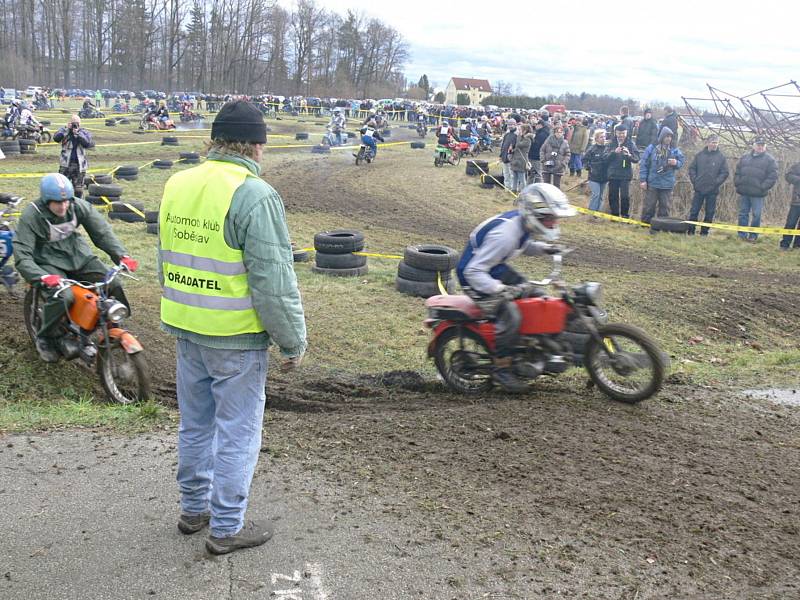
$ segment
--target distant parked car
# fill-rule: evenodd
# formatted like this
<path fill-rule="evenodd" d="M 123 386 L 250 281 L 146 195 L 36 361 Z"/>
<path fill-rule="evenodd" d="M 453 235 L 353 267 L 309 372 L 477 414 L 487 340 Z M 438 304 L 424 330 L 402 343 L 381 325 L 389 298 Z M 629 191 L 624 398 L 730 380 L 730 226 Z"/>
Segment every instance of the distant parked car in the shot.
<path fill-rule="evenodd" d="M 28 97 L 34 97 L 37 93 L 41 93 L 42 91 L 42 87 L 38 86 L 28 86 L 28 87 L 25 91 L 25 96 Z"/>

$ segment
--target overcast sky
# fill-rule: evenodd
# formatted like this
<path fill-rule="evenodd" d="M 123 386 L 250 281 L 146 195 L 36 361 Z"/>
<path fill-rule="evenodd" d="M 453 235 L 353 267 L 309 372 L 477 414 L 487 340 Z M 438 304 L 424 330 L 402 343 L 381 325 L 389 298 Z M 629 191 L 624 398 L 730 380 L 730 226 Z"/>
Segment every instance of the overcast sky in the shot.
<path fill-rule="evenodd" d="M 535 3 L 528 0 L 506 0 L 500 3 L 480 2 L 433 3 L 428 1 L 410 0 L 363 3 L 350 0 L 317 0 L 318 4 L 342 14 L 349 8 L 374 16 L 395 27 L 409 43 L 412 54 L 405 75 L 414 82 L 425 72 L 433 84 L 443 88 L 452 76 L 483 78 L 493 83 L 501 80 L 518 84 L 529 95 L 584 91 L 630 97 L 646 102 L 653 100 L 680 103 L 681 96 L 707 96 L 706 82 L 734 94 L 745 94 L 800 78 L 800 9 L 791 0 L 721 1 L 676 0 L 644 4 L 604 0 L 564 3 Z M 287 7 L 291 0 L 280 0 Z"/>

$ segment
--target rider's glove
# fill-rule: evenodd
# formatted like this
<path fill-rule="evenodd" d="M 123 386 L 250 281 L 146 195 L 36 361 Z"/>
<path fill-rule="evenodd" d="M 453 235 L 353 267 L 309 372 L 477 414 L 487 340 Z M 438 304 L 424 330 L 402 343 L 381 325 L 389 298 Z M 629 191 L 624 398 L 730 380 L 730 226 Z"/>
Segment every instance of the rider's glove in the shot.
<path fill-rule="evenodd" d="M 526 282 L 519 285 L 521 292 L 520 298 L 535 298 L 540 297 L 546 295 L 542 287 L 531 282 Z"/>
<path fill-rule="evenodd" d="M 61 282 L 63 278 L 57 274 L 49 274 L 41 277 L 41 281 L 44 286 L 51 288 L 57 287 Z"/>
<path fill-rule="evenodd" d="M 510 301 L 522 297 L 523 291 L 522 286 L 518 285 L 506 285 L 500 292 L 500 294 L 505 300 Z"/>
<path fill-rule="evenodd" d="M 120 262 L 129 272 L 134 272 L 138 269 L 139 263 L 138 261 L 126 255 L 126 256 L 121 257 Z"/>

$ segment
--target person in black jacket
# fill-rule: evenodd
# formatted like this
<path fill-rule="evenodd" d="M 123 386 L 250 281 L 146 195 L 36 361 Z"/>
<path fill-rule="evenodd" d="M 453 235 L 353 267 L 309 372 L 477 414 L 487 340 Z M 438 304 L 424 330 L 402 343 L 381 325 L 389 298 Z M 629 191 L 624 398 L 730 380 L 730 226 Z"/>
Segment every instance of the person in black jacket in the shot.
<path fill-rule="evenodd" d="M 785 227 L 787 229 L 800 229 L 800 163 L 795 163 L 788 171 L 785 176 L 786 181 L 792 185 L 792 196 L 791 203 Z M 791 246 L 796 249 L 800 247 L 800 235 L 784 235 L 780 243 L 781 250 L 789 250 Z M 794 240 L 792 244 L 792 237 Z"/>
<path fill-rule="evenodd" d="M 617 125 L 614 130 L 615 137 L 610 146 L 607 164 L 608 186 L 608 197 L 610 212 L 613 215 L 629 218 L 630 214 L 630 185 L 633 175 L 632 164 L 639 162 L 639 153 L 633 142 L 627 138 L 627 129 L 621 125 Z"/>
<path fill-rule="evenodd" d="M 543 182 L 542 173 L 542 167 L 540 157 L 540 153 L 541 147 L 551 134 L 551 130 L 547 120 L 541 119 L 535 123 L 535 132 L 532 144 L 528 153 L 528 159 L 532 165 L 528 180 L 528 184 Z"/>
<path fill-rule="evenodd" d="M 658 126 L 656 122 L 652 117 L 652 110 L 647 107 L 644 111 L 644 115 L 638 126 L 636 138 L 636 145 L 638 149 L 643 150 L 647 148 L 650 144 L 656 144 L 658 137 Z"/>
<path fill-rule="evenodd" d="M 746 227 L 750 221 L 749 227 L 759 227 L 765 199 L 770 189 L 776 184 L 778 177 L 777 161 L 766 151 L 766 142 L 764 138 L 758 137 L 753 142 L 752 151 L 741 157 L 735 169 L 734 182 L 736 191 L 740 196 L 738 225 Z M 739 238 L 746 241 L 755 242 L 759 234 L 738 231 Z M 750 212 L 753 220 L 750 220 Z"/>
<path fill-rule="evenodd" d="M 689 176 L 694 189 L 694 194 L 688 220 L 697 222 L 701 210 L 704 210 L 704 222 L 709 223 L 713 222 L 720 187 L 729 176 L 729 171 L 726 158 L 719 148 L 719 138 L 716 134 L 712 134 L 707 138 L 706 148 L 699 152 L 694 158 L 688 169 Z M 704 236 L 708 235 L 709 227 L 701 227 L 700 235 Z M 689 234 L 695 234 L 695 226 L 692 225 Z"/>
<path fill-rule="evenodd" d="M 583 163 L 589 172 L 588 183 L 591 192 L 591 196 L 588 208 L 594 211 L 600 211 L 602 207 L 603 193 L 607 183 L 607 164 L 609 153 L 609 149 L 606 144 L 606 134 L 604 130 L 598 129 L 594 135 L 594 142 L 586 151 L 583 158 Z"/>
<path fill-rule="evenodd" d="M 661 131 L 664 127 L 668 127 L 674 134 L 671 144 L 671 148 L 676 148 L 678 144 L 678 115 L 671 106 L 665 106 L 664 109 L 665 116 L 662 120 L 658 129 L 658 137 L 660 137 Z"/>

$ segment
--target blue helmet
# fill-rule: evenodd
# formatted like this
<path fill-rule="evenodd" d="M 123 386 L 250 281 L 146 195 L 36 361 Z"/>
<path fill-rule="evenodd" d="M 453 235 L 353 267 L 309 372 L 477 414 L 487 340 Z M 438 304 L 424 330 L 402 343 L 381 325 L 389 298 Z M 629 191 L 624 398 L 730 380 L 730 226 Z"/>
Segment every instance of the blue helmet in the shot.
<path fill-rule="evenodd" d="M 59 202 L 70 200 L 74 197 L 74 189 L 72 184 L 68 178 L 59 173 L 50 173 L 43 177 L 40 184 L 40 198 L 46 202 L 54 201 Z"/>

